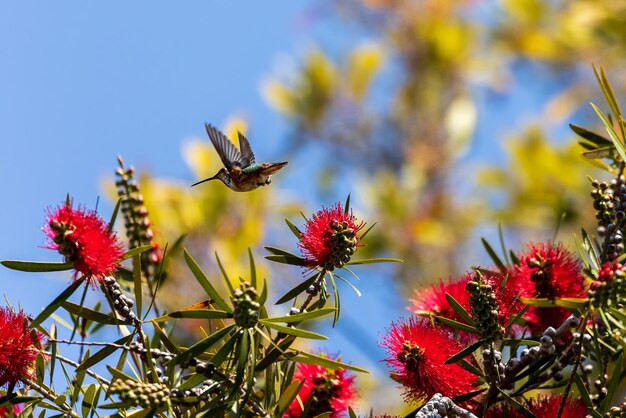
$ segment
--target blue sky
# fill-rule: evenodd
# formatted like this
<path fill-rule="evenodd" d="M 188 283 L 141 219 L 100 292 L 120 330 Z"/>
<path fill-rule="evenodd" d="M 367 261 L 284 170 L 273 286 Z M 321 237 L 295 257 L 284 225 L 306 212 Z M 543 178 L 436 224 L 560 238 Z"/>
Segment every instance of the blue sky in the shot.
<path fill-rule="evenodd" d="M 262 147 L 255 144 L 255 151 L 272 161 L 288 127 L 285 120 L 263 101 L 259 87 L 263 77 L 279 69 L 282 54 L 300 55 L 309 44 L 312 31 L 335 42 L 334 47 L 339 50 L 350 38 L 338 39 L 332 27 L 311 24 L 319 10 L 312 7 L 329 7 L 328 2 L 298 1 L 187 1 L 178 3 L 144 0 L 129 2 L 86 2 L 0 1 L 0 143 L 0 175 L 3 180 L 3 203 L 0 207 L 0 259 L 58 260 L 58 254 L 39 248 L 45 237 L 41 231 L 46 207 L 60 203 L 69 191 L 76 201 L 94 207 L 103 179 L 111 177 L 119 153 L 127 163 L 149 169 L 154 175 L 194 181 L 180 154 L 180 146 L 187 137 L 204 137 L 204 121 L 219 124 L 234 114 L 242 114 L 251 124 L 250 136 L 263 137 Z M 361 365 L 368 360 L 356 347 L 373 338 L 405 311 L 406 299 L 395 294 L 390 280 L 383 275 L 359 282 L 364 296 L 357 300 L 345 286 L 342 301 L 349 309 L 333 338 L 324 347 L 341 350 L 345 360 Z M 477 86 L 478 101 L 491 107 L 489 115 L 481 109 L 471 159 L 480 154 L 497 162 L 501 156 L 493 142 L 514 125 L 531 121 L 543 109 L 538 104 L 547 98 L 559 77 L 537 83 L 530 67 L 505 96 L 490 95 Z M 0 291 L 14 304 L 21 304 L 27 311 L 37 313 L 68 285 L 68 274 L 39 276 L 0 269 Z M 110 203 L 103 198 L 100 203 L 103 213 L 109 213 Z M 389 289 L 389 294 L 380 294 L 380 289 Z M 563 126 L 556 133 L 564 135 Z"/>

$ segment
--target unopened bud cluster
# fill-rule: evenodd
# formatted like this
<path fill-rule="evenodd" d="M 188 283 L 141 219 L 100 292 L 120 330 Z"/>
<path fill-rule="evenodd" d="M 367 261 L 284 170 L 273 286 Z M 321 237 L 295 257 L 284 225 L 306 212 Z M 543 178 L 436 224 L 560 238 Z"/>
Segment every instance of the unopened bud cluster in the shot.
<path fill-rule="evenodd" d="M 492 348 L 482 350 L 483 368 L 488 382 L 495 383 L 501 381 L 504 377 L 505 367 L 502 361 L 502 353 L 499 351 Z"/>
<path fill-rule="evenodd" d="M 474 414 L 456 405 L 450 398 L 442 396 L 441 394 L 437 393 L 419 410 L 415 416 L 415 418 L 442 418 L 447 417 L 470 418 L 477 418 Z"/>
<path fill-rule="evenodd" d="M 243 282 L 239 288 L 234 290 L 232 298 L 234 309 L 234 320 L 237 325 L 243 328 L 253 328 L 258 322 L 260 305 L 257 301 L 258 297 L 256 289 L 246 282 Z"/>
<path fill-rule="evenodd" d="M 594 200 L 593 206 L 596 211 L 596 218 L 599 224 L 597 231 L 599 236 L 605 237 L 606 255 L 609 260 L 614 260 L 618 258 L 620 254 L 624 253 L 624 244 L 623 240 L 624 230 L 624 219 L 626 216 L 626 186 L 624 176 L 620 175 L 608 183 L 605 181 L 592 180 L 592 185 L 593 189 L 591 195 Z"/>
<path fill-rule="evenodd" d="M 158 408 L 166 404 L 169 397 L 169 389 L 166 385 L 158 383 L 147 383 L 137 382 L 133 380 L 127 380 L 117 379 L 111 384 L 110 393 L 119 395 L 121 401 L 129 404 L 132 406 L 137 406 L 145 408 Z"/>
<path fill-rule="evenodd" d="M 159 262 L 160 258 L 158 251 L 158 246 L 154 241 L 154 233 L 151 227 L 148 210 L 144 204 L 144 199 L 134 178 L 134 169 L 132 166 L 125 170 L 121 157 L 117 159 L 121 166 L 116 170 L 118 193 L 120 200 L 120 207 L 124 218 L 126 234 L 129 241 L 129 245 L 131 249 L 144 245 L 152 245 L 153 249 L 142 254 L 141 259 L 142 270 L 144 274 L 148 279 L 153 279 L 155 267 Z"/>
<path fill-rule="evenodd" d="M 197 386 L 191 388 L 179 389 L 178 388 L 170 390 L 170 398 L 173 403 L 196 403 L 209 398 L 218 391 L 220 387 L 219 383 L 211 379 L 207 379 Z"/>
<path fill-rule="evenodd" d="M 134 302 L 131 298 L 123 294 L 119 285 L 114 277 L 108 276 L 103 281 L 101 285 L 102 290 L 111 298 L 115 310 L 121 317 L 125 323 L 135 325 L 139 324 L 139 321 L 132 309 Z"/>
<path fill-rule="evenodd" d="M 69 223 L 59 221 L 54 219 L 50 221 L 49 225 L 51 229 L 55 234 L 53 242 L 59 246 L 58 251 L 64 258 L 66 262 L 73 263 L 77 260 L 79 253 L 78 242 L 67 237 L 74 233 L 75 227 Z"/>
<path fill-rule="evenodd" d="M 169 379 L 164 373 L 159 364 L 162 365 L 172 360 L 174 356 L 170 352 L 161 350 L 157 348 L 151 348 L 148 350 L 140 341 L 134 341 L 129 344 L 129 350 L 135 353 L 140 355 L 143 359 L 147 361 L 148 355 L 148 351 L 150 351 L 151 362 L 155 369 L 160 383 L 168 383 Z"/>
<path fill-rule="evenodd" d="M 622 305 L 626 300 L 626 267 L 620 263 L 604 263 L 598 274 L 598 278 L 591 283 L 588 293 L 588 298 L 595 307 L 609 307 Z"/>
<path fill-rule="evenodd" d="M 330 256 L 323 268 L 330 271 L 334 270 L 334 268 L 341 268 L 349 261 L 356 250 L 358 242 L 357 231 L 349 225 L 347 221 L 340 222 L 333 219 L 330 224 L 332 231 L 330 238 L 331 246 Z"/>
<path fill-rule="evenodd" d="M 554 301 L 555 295 L 555 288 L 552 282 L 551 268 L 552 268 L 550 259 L 545 259 L 536 253 L 535 257 L 528 258 L 527 263 L 528 267 L 533 269 L 529 279 L 535 284 L 536 293 L 536 297 L 547 298 Z"/>
<path fill-rule="evenodd" d="M 466 285 L 466 289 L 471 295 L 469 301 L 472 319 L 479 333 L 479 338 L 488 342 L 492 342 L 496 340 L 501 339 L 504 331 L 498 322 L 498 316 L 499 314 L 496 295 L 491 284 L 483 282 L 481 273 L 477 271 L 473 280 L 469 280 Z"/>
<path fill-rule="evenodd" d="M 624 402 L 620 405 L 611 407 L 608 412 L 606 412 L 603 416 L 607 418 L 626 418 L 626 402 Z"/>

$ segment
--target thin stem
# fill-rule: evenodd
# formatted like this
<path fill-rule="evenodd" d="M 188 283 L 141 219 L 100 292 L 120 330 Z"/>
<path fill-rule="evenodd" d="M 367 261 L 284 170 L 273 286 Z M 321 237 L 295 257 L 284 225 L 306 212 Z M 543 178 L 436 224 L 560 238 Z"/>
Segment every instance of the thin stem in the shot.
<path fill-rule="evenodd" d="M 28 381 L 24 383 L 34 390 L 40 394 L 45 398 L 49 400 L 55 405 L 56 405 L 67 415 L 74 417 L 79 418 L 79 415 L 73 411 L 73 410 L 66 402 L 60 405 L 56 403 L 58 397 L 33 381 Z"/>
<path fill-rule="evenodd" d="M 110 385 L 110 381 L 100 376 L 91 370 L 89 369 L 85 369 L 85 373 L 93 377 L 97 380 L 102 384 L 103 383 L 108 386 Z M 56 357 L 58 360 L 68 364 L 76 368 L 80 366 L 80 364 L 57 354 Z M 45 353 L 47 354 L 51 356 L 51 353 Z"/>

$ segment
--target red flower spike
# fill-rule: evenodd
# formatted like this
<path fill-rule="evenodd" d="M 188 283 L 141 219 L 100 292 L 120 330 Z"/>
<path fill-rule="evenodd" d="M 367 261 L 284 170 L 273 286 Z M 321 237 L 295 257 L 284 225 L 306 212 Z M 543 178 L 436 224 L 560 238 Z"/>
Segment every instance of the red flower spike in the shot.
<path fill-rule="evenodd" d="M 364 225 L 363 221 L 357 225 L 357 220 L 350 210 L 347 214 L 338 202 L 333 208 L 324 208 L 313 215 L 312 219 L 308 220 L 302 233 L 298 245 L 304 254 L 306 262 L 309 267 L 319 266 L 331 271 L 335 268 L 341 268 L 348 261 L 357 249 L 359 240 L 357 233 Z"/>
<path fill-rule="evenodd" d="M 16 312 L 9 308 L 0 308 L 0 387 L 5 386 L 13 386 L 22 381 L 26 381 L 30 380 L 34 372 L 35 366 L 35 361 L 40 350 L 42 339 L 42 335 L 35 330 L 31 330 L 28 326 L 28 319 L 24 311 Z"/>
<path fill-rule="evenodd" d="M 387 350 L 389 357 L 384 360 L 392 369 L 391 377 L 404 386 L 406 398 L 418 402 L 425 401 L 436 393 L 440 393 L 448 397 L 455 397 L 469 392 L 475 389 L 476 376 L 456 364 L 443 364 L 448 358 L 460 351 L 463 347 L 452 338 L 450 334 L 439 328 L 431 326 L 427 320 L 415 317 L 410 318 L 393 324 L 381 343 Z"/>
<path fill-rule="evenodd" d="M 470 295 L 466 288 L 467 281 L 468 277 L 466 276 L 458 280 L 451 279 L 446 282 L 440 281 L 438 285 L 433 285 L 429 288 L 424 289 L 420 291 L 416 291 L 414 298 L 409 301 L 413 304 L 407 308 L 417 315 L 431 314 L 443 317 L 464 323 L 466 322 L 451 306 L 446 297 L 446 293 L 450 294 L 468 313 L 470 312 L 469 299 Z M 458 336 L 463 344 L 476 339 L 475 335 L 466 331 L 458 330 Z"/>
<path fill-rule="evenodd" d="M 537 417 L 556 417 L 562 400 L 562 395 L 552 395 L 548 396 L 541 396 L 537 398 L 532 398 L 525 407 Z M 485 414 L 485 418 L 498 418 L 502 417 L 517 418 L 524 418 L 524 415 L 508 404 L 504 403 L 500 403 L 489 409 Z M 586 407 L 580 399 L 573 400 L 571 399 L 566 402 L 561 418 L 585 418 L 588 413 Z"/>
<path fill-rule="evenodd" d="M 93 211 L 89 211 L 79 207 L 75 210 L 69 203 L 52 210 L 48 209 L 47 224 L 42 230 L 51 240 L 46 248 L 57 250 L 69 262 L 73 263 L 74 269 L 74 279 L 79 273 L 87 277 L 88 282 L 92 285 L 110 275 L 116 271 L 123 253 L 122 246 L 117 240 L 116 234 L 109 229 L 108 224 Z"/>
<path fill-rule="evenodd" d="M 297 368 L 294 374 L 294 380 L 304 380 L 304 383 L 299 392 L 298 397 L 292 402 L 283 418 L 295 418 L 300 417 L 303 411 L 301 404 L 306 405 L 310 402 L 307 416 L 316 416 L 323 413 L 332 412 L 329 418 L 336 418 L 340 416 L 356 398 L 356 392 L 354 378 L 348 371 L 342 369 L 334 370 L 327 369 L 317 365 L 298 363 Z"/>
<path fill-rule="evenodd" d="M 536 244 L 530 243 L 527 252 L 518 256 L 520 263 L 514 267 L 513 280 L 524 297 L 533 298 L 546 298 L 552 300 L 565 297 L 583 297 L 585 290 L 585 281 L 580 261 L 560 243 L 545 242 Z M 566 309 L 558 307 L 554 308 L 546 308 L 530 307 L 524 316 L 527 320 L 528 328 L 532 335 L 540 335 L 549 327 L 558 327 L 570 314 Z"/>

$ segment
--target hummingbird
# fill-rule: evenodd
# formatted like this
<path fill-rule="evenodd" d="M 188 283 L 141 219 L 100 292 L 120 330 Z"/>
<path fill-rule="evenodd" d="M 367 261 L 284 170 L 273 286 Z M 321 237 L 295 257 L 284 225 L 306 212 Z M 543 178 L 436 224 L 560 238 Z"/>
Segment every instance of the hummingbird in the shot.
<path fill-rule="evenodd" d="M 270 184 L 271 180 L 270 176 L 275 173 L 289 162 L 267 163 L 256 163 L 254 154 L 250 146 L 248 139 L 239 131 L 238 134 L 240 150 L 237 150 L 233 144 L 223 133 L 213 126 L 207 123 L 205 127 L 211 141 L 224 165 L 214 176 L 192 184 L 192 187 L 207 181 L 218 179 L 222 181 L 226 186 L 235 191 L 240 192 L 252 191 L 260 186 L 265 186 Z"/>

